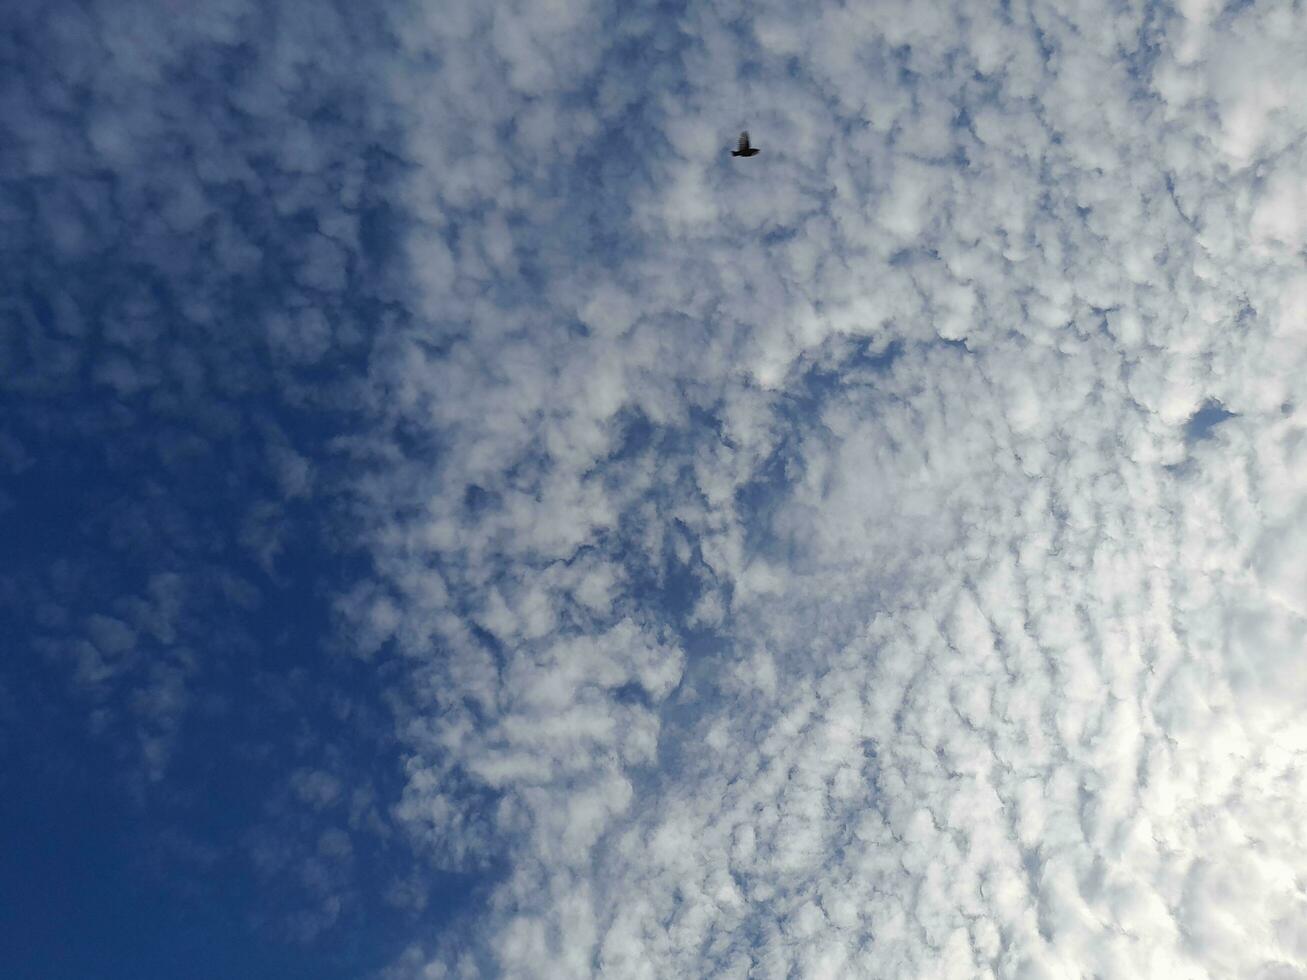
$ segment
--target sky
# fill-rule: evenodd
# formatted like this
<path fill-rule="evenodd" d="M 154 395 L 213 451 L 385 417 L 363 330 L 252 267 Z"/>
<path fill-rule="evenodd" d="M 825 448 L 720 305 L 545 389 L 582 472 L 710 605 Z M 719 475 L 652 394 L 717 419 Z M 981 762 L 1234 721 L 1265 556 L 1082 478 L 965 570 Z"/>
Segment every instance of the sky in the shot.
<path fill-rule="evenodd" d="M 6 6 L 0 52 L 0 973 L 13 978 L 886 978 L 1307 978 L 1307 274 L 1307 7 L 1301 0 L 1006 2 L 338 2 L 19 0 Z M 728 154 L 747 127 L 759 156 Z"/>

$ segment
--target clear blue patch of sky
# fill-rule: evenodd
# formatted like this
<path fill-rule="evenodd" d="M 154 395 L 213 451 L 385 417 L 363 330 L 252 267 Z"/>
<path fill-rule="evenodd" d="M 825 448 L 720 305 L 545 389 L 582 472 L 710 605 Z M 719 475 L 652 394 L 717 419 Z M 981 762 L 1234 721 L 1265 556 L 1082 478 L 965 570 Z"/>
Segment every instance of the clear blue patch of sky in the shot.
<path fill-rule="evenodd" d="M 1214 428 L 1230 418 L 1234 417 L 1234 413 L 1227 410 L 1220 402 L 1209 398 L 1185 423 L 1184 432 L 1186 441 L 1192 444 L 1212 437 Z"/>

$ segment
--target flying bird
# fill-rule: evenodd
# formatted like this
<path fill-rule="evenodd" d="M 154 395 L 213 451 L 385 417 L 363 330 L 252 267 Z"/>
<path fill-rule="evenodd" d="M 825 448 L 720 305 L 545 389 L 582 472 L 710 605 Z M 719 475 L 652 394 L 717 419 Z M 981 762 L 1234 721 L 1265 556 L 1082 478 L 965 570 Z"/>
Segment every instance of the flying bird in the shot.
<path fill-rule="evenodd" d="M 738 142 L 738 148 L 731 153 L 732 157 L 750 157 L 759 153 L 760 149 L 750 146 L 749 133 L 745 131 L 740 134 Z"/>

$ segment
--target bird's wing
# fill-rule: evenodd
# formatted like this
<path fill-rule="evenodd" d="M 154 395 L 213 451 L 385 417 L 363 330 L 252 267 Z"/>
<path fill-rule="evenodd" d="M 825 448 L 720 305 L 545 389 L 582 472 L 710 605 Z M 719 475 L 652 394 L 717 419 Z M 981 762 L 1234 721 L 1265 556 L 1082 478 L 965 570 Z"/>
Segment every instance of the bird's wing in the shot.
<path fill-rule="evenodd" d="M 745 131 L 740 134 L 738 144 L 738 150 L 742 152 L 747 151 L 750 147 L 749 135 L 747 131 Z"/>

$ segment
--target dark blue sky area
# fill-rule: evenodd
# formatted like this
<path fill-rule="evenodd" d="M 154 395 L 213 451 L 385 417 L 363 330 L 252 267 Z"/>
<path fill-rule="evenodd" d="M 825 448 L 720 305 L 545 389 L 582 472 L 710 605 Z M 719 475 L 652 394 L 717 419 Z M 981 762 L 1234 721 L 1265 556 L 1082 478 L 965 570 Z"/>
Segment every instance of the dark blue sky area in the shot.
<path fill-rule="evenodd" d="M 322 548 L 320 518 L 285 516 L 284 545 L 267 572 L 234 544 L 244 512 L 258 499 L 255 475 L 239 483 L 248 494 L 225 492 L 217 474 L 240 467 L 219 450 L 207 465 L 176 469 L 169 487 L 151 498 L 152 469 L 129 450 L 108 463 L 102 445 L 77 441 L 36 443 L 42 455 L 3 483 L 9 505 L 0 519 L 0 540 L 6 541 L 0 633 L 7 655 L 0 669 L 0 837 L 0 955 L 6 977 L 355 977 L 383 965 L 418 922 L 437 922 L 461 906 L 469 881 L 436 875 L 426 910 L 394 907 L 385 895 L 421 861 L 401 838 L 378 836 L 341 800 L 303 799 L 290 787 L 297 771 L 323 774 L 345 793 L 362 786 L 375 796 L 370 810 L 386 831 L 386 808 L 401 786 L 388 715 L 371 680 L 378 667 L 354 660 L 333 645 L 329 601 L 354 559 Z M 136 648 L 123 654 L 120 672 L 97 683 L 79 678 L 70 648 L 84 642 L 86 617 L 106 613 L 130 619 L 132 603 L 162 568 L 179 576 L 182 594 L 170 643 L 139 633 Z M 177 718 L 133 709 L 151 691 L 152 671 L 182 659 L 190 658 L 182 672 L 185 703 Z M 345 834 L 351 845 L 348 860 L 320 862 L 323 834 Z M 139 746 L 151 734 L 167 744 L 167 758 L 153 774 Z M 120 541 L 123 522 L 139 532 Z"/>
<path fill-rule="evenodd" d="M 8 978 L 357 977 L 390 961 L 401 946 L 461 909 L 476 882 L 434 869 L 390 818 L 404 781 L 392 717 L 382 695 L 399 670 L 382 658 L 358 660 L 333 617 L 333 602 L 369 570 L 353 530 L 349 484 L 360 464 L 331 450 L 332 440 L 367 431 L 356 390 L 368 373 L 377 325 L 408 315 L 394 285 L 402 224 L 389 193 L 402 149 L 383 125 L 371 126 L 366 64 L 383 38 L 373 15 L 347 5 L 304 12 L 253 6 L 232 20 L 160 16 L 157 32 L 123 21 L 115 4 L 57 2 L 12 8 L 0 45 L 0 173 L 0 650 L 0 976 Z M 277 58 L 299 45 L 314 56 L 287 76 Z"/>

